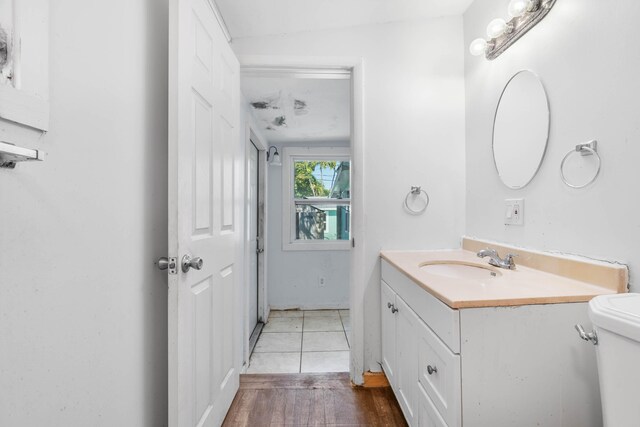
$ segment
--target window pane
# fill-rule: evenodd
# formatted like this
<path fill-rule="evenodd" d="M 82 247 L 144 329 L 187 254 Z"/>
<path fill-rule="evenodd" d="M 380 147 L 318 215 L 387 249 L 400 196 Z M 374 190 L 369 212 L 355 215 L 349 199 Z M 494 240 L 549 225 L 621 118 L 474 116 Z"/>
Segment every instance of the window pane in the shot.
<path fill-rule="evenodd" d="M 296 160 L 294 163 L 294 198 L 314 198 L 323 197 L 335 199 L 346 199 L 350 198 L 350 161 L 322 160 Z"/>
<path fill-rule="evenodd" d="M 295 215 L 295 224 L 296 228 L 295 233 L 296 240 L 350 240 L 349 222 L 350 216 L 350 205 L 323 204 L 314 205 L 306 204 L 296 204 Z"/>

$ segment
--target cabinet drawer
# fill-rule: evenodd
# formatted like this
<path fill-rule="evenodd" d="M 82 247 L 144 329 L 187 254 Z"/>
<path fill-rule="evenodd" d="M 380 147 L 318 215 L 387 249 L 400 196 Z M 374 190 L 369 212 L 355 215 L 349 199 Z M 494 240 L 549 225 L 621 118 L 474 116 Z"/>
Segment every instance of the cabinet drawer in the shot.
<path fill-rule="evenodd" d="M 383 259 L 381 262 L 381 272 L 382 278 L 402 299 L 406 301 L 411 308 L 423 321 L 427 323 L 454 353 L 460 353 L 460 324 L 459 311 L 448 306 L 414 282 L 407 276 Z"/>
<path fill-rule="evenodd" d="M 441 416 L 422 386 L 418 383 L 418 427 L 447 427 L 446 423 Z"/>
<path fill-rule="evenodd" d="M 456 427 L 461 425 L 461 371 L 460 356 L 453 353 L 435 334 L 427 325 L 421 322 L 418 328 L 418 338 L 419 382 L 449 427 Z"/>

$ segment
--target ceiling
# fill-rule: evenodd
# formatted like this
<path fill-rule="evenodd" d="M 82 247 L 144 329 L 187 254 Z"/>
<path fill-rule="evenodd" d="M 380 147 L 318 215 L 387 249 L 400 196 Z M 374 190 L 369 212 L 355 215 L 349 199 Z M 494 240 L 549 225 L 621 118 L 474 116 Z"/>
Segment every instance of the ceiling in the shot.
<path fill-rule="evenodd" d="M 327 141 L 347 141 L 350 137 L 350 79 L 312 79 L 308 78 L 249 76 L 243 75 L 241 82 L 242 91 L 257 120 L 261 134 L 271 143 Z"/>
<path fill-rule="evenodd" d="M 425 18 L 463 14 L 473 0 L 215 0 L 229 30 L 232 38 L 272 35 L 350 27 L 362 25 L 405 21 Z"/>

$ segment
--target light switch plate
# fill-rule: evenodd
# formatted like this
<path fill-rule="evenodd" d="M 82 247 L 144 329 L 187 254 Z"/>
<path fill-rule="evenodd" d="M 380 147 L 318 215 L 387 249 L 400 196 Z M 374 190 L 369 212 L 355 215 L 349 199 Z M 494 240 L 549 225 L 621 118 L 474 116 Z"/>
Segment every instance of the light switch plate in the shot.
<path fill-rule="evenodd" d="M 524 225 L 524 199 L 505 199 L 504 216 L 504 225 Z"/>

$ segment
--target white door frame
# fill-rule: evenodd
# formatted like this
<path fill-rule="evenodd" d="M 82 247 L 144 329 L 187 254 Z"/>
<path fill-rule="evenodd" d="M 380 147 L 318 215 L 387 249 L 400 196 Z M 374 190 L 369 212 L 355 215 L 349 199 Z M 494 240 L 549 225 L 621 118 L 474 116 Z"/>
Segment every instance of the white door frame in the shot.
<path fill-rule="evenodd" d="M 249 206 L 248 199 L 250 183 L 247 176 L 249 156 L 249 152 L 254 144 L 258 150 L 258 162 L 260 166 L 258 176 L 258 203 L 262 202 L 264 207 L 263 218 L 264 226 L 262 247 L 266 249 L 258 256 L 258 321 L 266 322 L 268 318 L 267 289 L 267 259 L 268 255 L 266 250 L 267 245 L 267 216 L 268 208 L 267 187 L 268 173 L 266 173 L 268 166 L 266 159 L 267 142 L 253 129 L 252 123 L 248 120 L 245 124 L 245 155 L 244 192 L 245 196 L 244 219 L 244 259 L 248 260 L 251 255 L 249 240 L 249 228 L 250 209 L 255 207 Z M 244 262 L 244 275 L 245 279 L 244 288 L 244 317 L 243 362 L 245 371 L 248 365 L 250 355 L 249 342 L 252 331 L 249 324 L 249 289 L 251 285 L 250 262 Z"/>
<path fill-rule="evenodd" d="M 364 115 L 363 84 L 363 59 L 355 57 L 349 58 L 247 55 L 238 57 L 242 70 L 285 70 L 289 72 L 297 70 L 314 70 L 318 75 L 327 74 L 344 74 L 345 70 L 351 73 L 352 110 L 351 115 L 351 179 L 352 203 L 351 230 L 355 245 L 350 252 L 351 269 L 350 284 L 350 314 L 352 326 L 351 337 L 350 366 L 351 380 L 358 385 L 363 384 L 364 362 L 364 306 L 365 286 L 366 282 L 364 268 L 365 250 L 364 221 L 364 136 L 363 119 Z"/>

